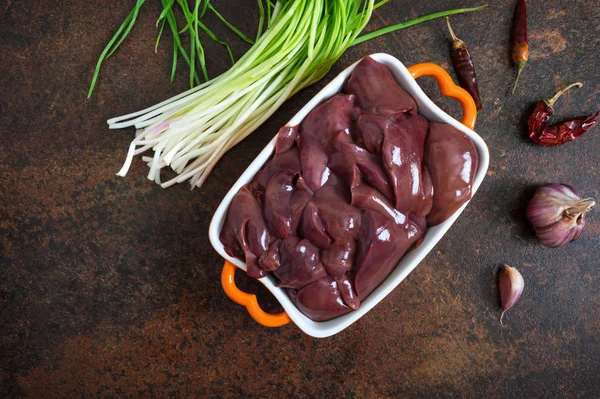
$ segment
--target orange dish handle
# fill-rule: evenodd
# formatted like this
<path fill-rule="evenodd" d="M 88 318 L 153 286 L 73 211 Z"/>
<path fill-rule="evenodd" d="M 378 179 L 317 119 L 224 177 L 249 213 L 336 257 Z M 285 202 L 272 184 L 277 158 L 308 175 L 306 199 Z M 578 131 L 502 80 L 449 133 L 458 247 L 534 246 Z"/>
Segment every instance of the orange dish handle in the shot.
<path fill-rule="evenodd" d="M 456 99 L 461 105 L 463 109 L 463 116 L 462 123 L 470 129 L 474 128 L 477 116 L 477 109 L 474 101 L 468 92 L 455 84 L 449 74 L 444 69 L 437 65 L 432 63 L 422 63 L 408 67 L 408 70 L 415 79 L 424 76 L 431 76 L 435 78 L 439 85 L 443 95 Z"/>
<path fill-rule="evenodd" d="M 270 314 L 263 311 L 258 303 L 255 295 L 243 292 L 236 286 L 234 277 L 235 277 L 236 266 L 226 260 L 221 275 L 221 282 L 224 290 L 228 297 L 238 304 L 245 306 L 252 318 L 261 325 L 268 327 L 279 327 L 292 322 L 286 312 L 284 312 L 277 314 Z"/>

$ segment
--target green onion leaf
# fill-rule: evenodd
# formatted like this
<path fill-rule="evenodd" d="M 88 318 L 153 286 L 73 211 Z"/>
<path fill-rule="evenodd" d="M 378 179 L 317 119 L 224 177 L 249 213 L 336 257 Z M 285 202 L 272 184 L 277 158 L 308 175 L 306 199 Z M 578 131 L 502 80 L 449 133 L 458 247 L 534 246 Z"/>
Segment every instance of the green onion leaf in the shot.
<path fill-rule="evenodd" d="M 229 22 L 214 8 L 210 2 L 208 2 L 208 7 L 226 26 L 233 32 L 241 38 L 241 39 L 250 44 L 254 44 L 255 42 L 254 40 L 250 38 L 245 35 Z"/>
<path fill-rule="evenodd" d="M 350 44 L 353 46 L 372 39 L 395 31 L 437 18 L 442 18 L 447 16 L 481 10 L 488 6 L 484 4 L 480 6 L 471 8 L 465 8 L 438 12 L 419 17 L 405 22 L 382 28 L 358 37 Z"/>
<path fill-rule="evenodd" d="M 163 7 L 163 9 L 157 20 L 157 26 L 160 21 L 164 19 L 171 10 L 175 0 L 168 0 L 166 3 L 164 0 L 162 1 Z"/>
<path fill-rule="evenodd" d="M 111 39 L 101 54 L 97 62 L 94 74 L 88 92 L 87 99 L 91 97 L 94 88 L 99 75 L 100 69 L 104 59 L 109 57 L 125 38 L 133 25 L 144 0 L 138 0 L 136 4 L 125 20 Z M 112 46 L 119 40 L 116 46 Z M 125 31 L 125 34 L 121 34 Z"/>
<path fill-rule="evenodd" d="M 137 0 L 136 6 L 134 7 L 133 14 L 132 18 L 126 29 L 121 36 L 119 40 L 116 44 L 113 45 L 113 47 L 106 57 L 107 58 L 109 58 L 117 49 L 120 45 L 125 39 L 133 27 L 136 21 L 139 11 L 143 4 L 145 0 Z"/>
<path fill-rule="evenodd" d="M 258 28 L 256 39 L 257 40 L 259 39 L 262 33 L 265 14 L 265 13 L 263 5 L 262 0 L 257 0 L 259 8 L 259 14 L 260 12 Z"/>
<path fill-rule="evenodd" d="M 155 43 L 155 47 L 154 52 L 157 53 L 158 46 L 162 35 L 166 20 L 163 20 L 161 26 Z"/>

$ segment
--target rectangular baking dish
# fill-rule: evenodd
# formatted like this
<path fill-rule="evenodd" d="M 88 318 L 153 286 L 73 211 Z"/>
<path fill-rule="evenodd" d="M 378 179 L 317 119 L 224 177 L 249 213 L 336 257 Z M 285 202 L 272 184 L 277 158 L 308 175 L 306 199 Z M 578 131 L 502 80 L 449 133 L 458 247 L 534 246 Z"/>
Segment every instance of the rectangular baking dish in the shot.
<path fill-rule="evenodd" d="M 449 218 L 439 225 L 429 228 L 421 245 L 417 248 L 405 254 L 389 277 L 362 302 L 359 309 L 325 322 L 315 322 L 307 317 L 292 303 L 285 290 L 276 286 L 276 279 L 270 275 L 259 280 L 279 301 L 285 312 L 275 317 L 261 312 L 254 295 L 237 292 L 233 278 L 234 265 L 245 271 L 246 267 L 244 262 L 228 255 L 219 239 L 219 235 L 224 224 L 231 201 L 242 186 L 250 182 L 275 151 L 275 137 L 270 142 L 249 166 L 225 196 L 214 215 L 209 230 L 210 241 L 215 249 L 229 264 L 230 270 L 229 277 L 224 271 L 222 281 L 229 296 L 237 302 L 245 305 L 253 317 L 260 323 L 267 326 L 275 326 L 282 325 L 291 320 L 305 333 L 314 337 L 325 337 L 333 335 L 348 327 L 364 315 L 388 295 L 423 259 L 446 233 L 468 204 L 467 202 Z M 479 164 L 473 184 L 473 195 L 477 190 L 485 177 L 489 164 L 489 152 L 485 142 L 472 128 L 475 122 L 476 114 L 475 105 L 468 93 L 453 83 L 449 75 L 437 65 L 428 63 L 415 65 L 408 69 L 396 58 L 388 54 L 378 53 L 369 56 L 390 69 L 401 87 L 413 96 L 419 107 L 419 113 L 431 120 L 448 123 L 465 133 L 474 143 L 479 154 Z M 432 102 L 419 86 L 415 79 L 421 76 L 432 76 L 437 80 L 444 95 L 457 99 L 463 107 L 463 124 L 447 114 Z M 349 77 L 359 60 L 344 70 L 328 84 L 299 111 L 287 124 L 291 126 L 300 124 L 306 115 L 316 106 L 341 91 L 342 86 Z M 239 295 L 232 295 L 232 290 Z M 225 287 L 232 284 L 233 288 Z"/>

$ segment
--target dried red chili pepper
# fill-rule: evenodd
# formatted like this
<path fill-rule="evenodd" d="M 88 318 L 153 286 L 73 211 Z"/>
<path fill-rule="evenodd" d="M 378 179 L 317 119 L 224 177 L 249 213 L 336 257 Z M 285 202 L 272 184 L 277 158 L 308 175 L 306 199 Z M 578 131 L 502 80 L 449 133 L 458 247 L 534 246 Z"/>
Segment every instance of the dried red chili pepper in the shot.
<path fill-rule="evenodd" d="M 458 38 L 453 31 L 447 16 L 446 18 L 449 30 L 453 41 L 451 53 L 451 57 L 454 69 L 458 78 L 459 83 L 472 97 L 475 102 L 477 110 L 481 110 L 483 106 L 478 89 L 478 83 L 471 55 L 465 42 Z"/>
<path fill-rule="evenodd" d="M 548 126 L 549 118 L 553 115 L 554 111 L 553 107 L 555 102 L 567 91 L 573 87 L 581 87 L 582 83 L 577 82 L 570 85 L 560 91 L 551 99 L 538 102 L 532 114 L 528 119 L 529 135 L 533 141 L 544 146 L 559 146 L 580 136 L 596 124 L 600 111 L 593 115 L 586 117 L 575 118 L 550 127 Z"/>
<path fill-rule="evenodd" d="M 526 4 L 525 0 L 519 0 L 516 6 L 514 14 L 512 30 L 512 40 L 513 44 L 512 53 L 512 59 L 517 69 L 517 72 L 514 84 L 511 92 L 514 94 L 519 78 L 528 60 L 529 53 L 527 31 L 527 17 Z"/>

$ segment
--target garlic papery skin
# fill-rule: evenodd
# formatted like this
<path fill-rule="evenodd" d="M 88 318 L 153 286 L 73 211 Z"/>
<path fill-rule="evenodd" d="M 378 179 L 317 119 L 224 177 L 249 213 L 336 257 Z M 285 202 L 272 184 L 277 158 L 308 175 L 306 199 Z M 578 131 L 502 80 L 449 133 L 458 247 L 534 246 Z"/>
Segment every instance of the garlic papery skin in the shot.
<path fill-rule="evenodd" d="M 561 184 L 547 184 L 539 187 L 527 207 L 527 218 L 534 228 L 539 241 L 545 246 L 553 248 L 559 247 L 579 238 L 585 225 L 584 216 L 595 204 L 594 199 L 582 199 L 578 191 L 569 185 Z"/>
<path fill-rule="evenodd" d="M 517 269 L 507 265 L 503 265 L 498 278 L 498 284 L 501 302 L 502 312 L 500 319 L 501 324 L 504 313 L 514 306 L 521 296 L 524 288 L 524 279 Z"/>

